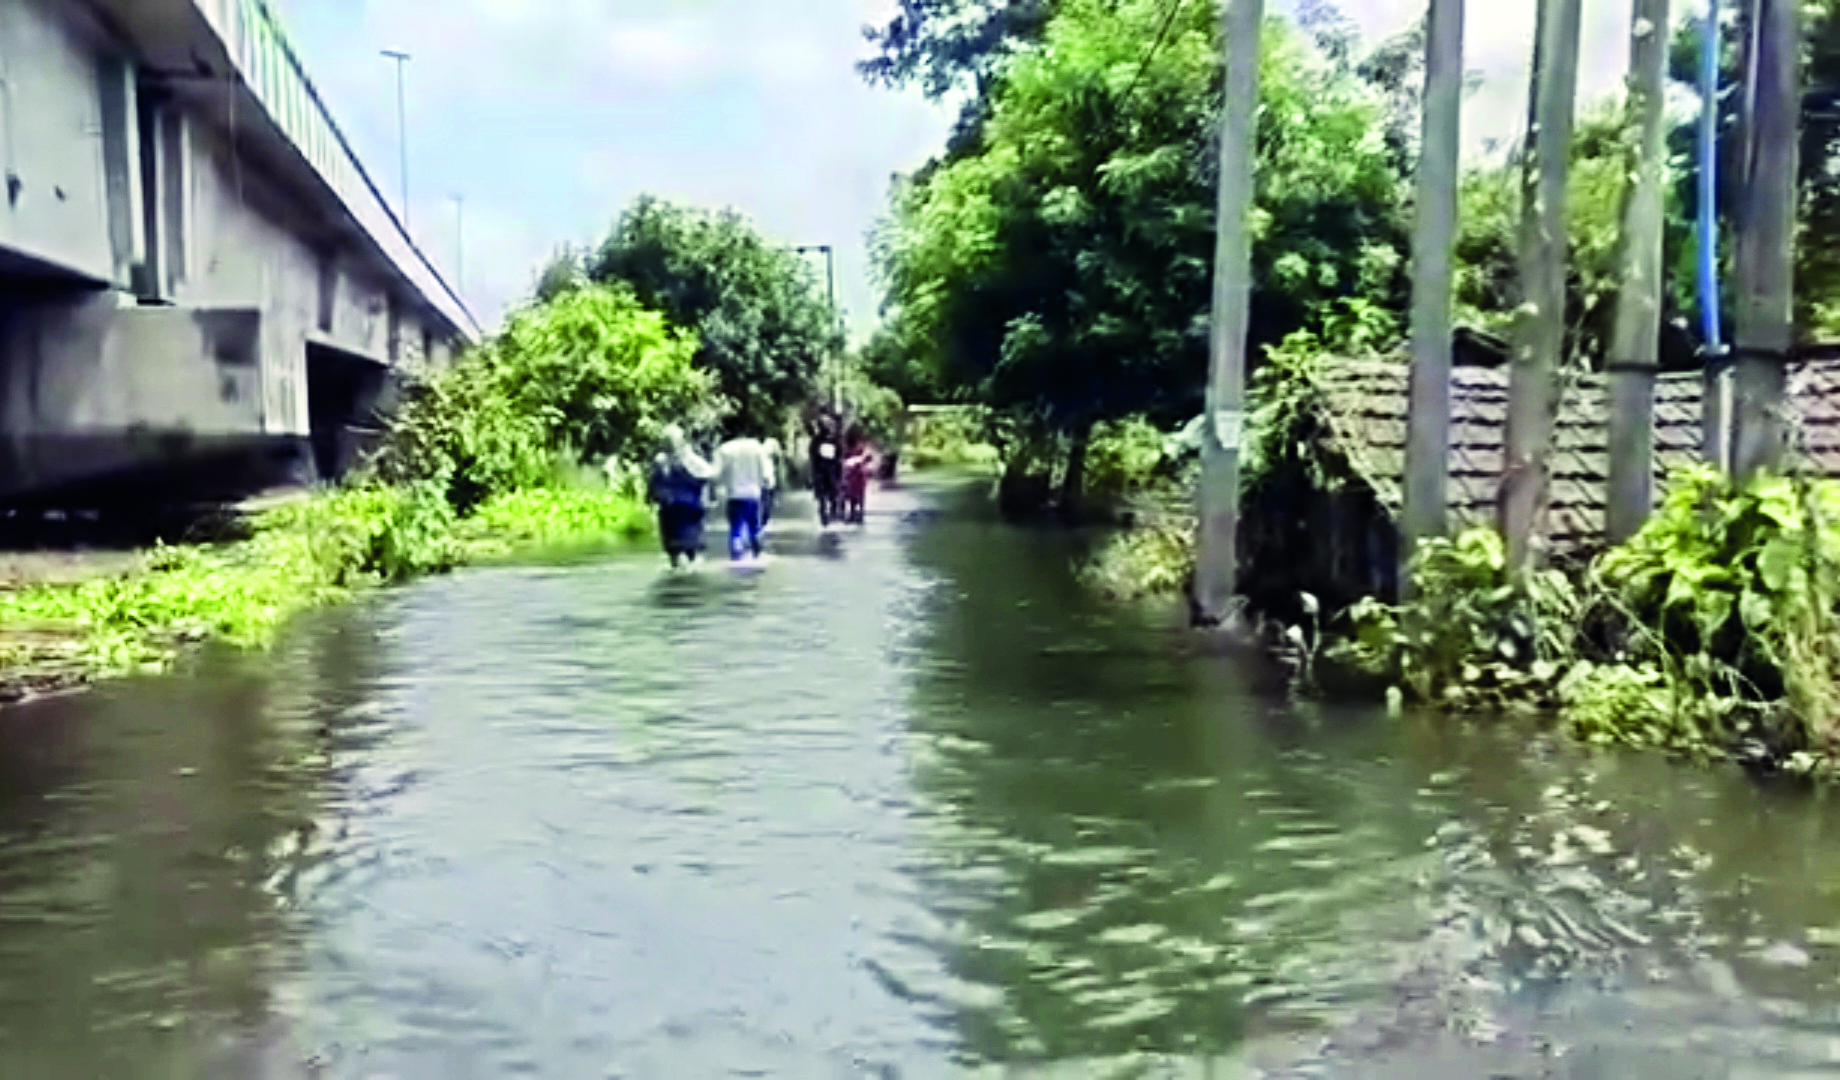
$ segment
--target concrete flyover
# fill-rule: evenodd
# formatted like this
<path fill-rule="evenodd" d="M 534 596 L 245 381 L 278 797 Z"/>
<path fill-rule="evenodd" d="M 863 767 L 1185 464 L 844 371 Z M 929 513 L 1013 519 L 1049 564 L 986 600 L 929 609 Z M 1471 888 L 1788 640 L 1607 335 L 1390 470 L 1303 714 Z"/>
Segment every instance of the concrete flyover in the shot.
<path fill-rule="evenodd" d="M 481 334 L 470 312 L 400 225 L 328 113 L 264 0 L 0 0 L 0 503 L 90 497 L 209 497 L 283 479 L 334 476 L 346 468 L 393 373 L 446 363 Z"/>

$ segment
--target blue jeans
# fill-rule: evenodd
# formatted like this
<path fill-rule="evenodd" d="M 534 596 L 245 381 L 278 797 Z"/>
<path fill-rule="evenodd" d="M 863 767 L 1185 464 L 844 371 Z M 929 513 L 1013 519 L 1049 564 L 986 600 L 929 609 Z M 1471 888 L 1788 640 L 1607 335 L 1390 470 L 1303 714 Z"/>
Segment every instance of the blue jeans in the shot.
<path fill-rule="evenodd" d="M 762 549 L 760 536 L 761 520 L 761 502 L 756 499 L 732 499 L 727 504 L 727 514 L 730 527 L 729 544 L 731 559 L 740 559 L 744 554 L 750 552 L 758 558 Z"/>

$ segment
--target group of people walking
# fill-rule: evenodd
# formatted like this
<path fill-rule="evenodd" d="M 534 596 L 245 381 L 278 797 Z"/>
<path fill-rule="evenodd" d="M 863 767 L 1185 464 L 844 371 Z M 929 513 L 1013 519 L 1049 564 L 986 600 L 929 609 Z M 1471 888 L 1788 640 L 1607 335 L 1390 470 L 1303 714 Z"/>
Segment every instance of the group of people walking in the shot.
<path fill-rule="evenodd" d="M 703 458 L 679 426 L 668 426 L 663 433 L 664 448 L 655 459 L 648 486 L 650 500 L 656 505 L 663 548 L 673 567 L 696 560 L 702 551 L 708 489 L 713 488 L 725 508 L 729 527 L 728 547 L 731 560 L 759 559 L 763 551 L 762 536 L 774 513 L 775 499 L 785 484 L 782 449 L 775 439 L 756 439 L 740 422 L 731 422 L 711 461 Z M 818 501 L 821 524 L 863 522 L 869 476 L 878 459 L 874 449 L 861 432 L 853 429 L 842 439 L 836 438 L 837 425 L 827 420 L 813 426 L 810 443 L 812 485 Z"/>
<path fill-rule="evenodd" d="M 841 440 L 837 437 L 835 424 L 822 420 L 810 434 L 810 462 L 813 490 L 818 503 L 821 524 L 827 526 L 833 521 L 862 524 L 869 478 L 879 462 L 875 450 L 859 429 L 851 429 Z"/>

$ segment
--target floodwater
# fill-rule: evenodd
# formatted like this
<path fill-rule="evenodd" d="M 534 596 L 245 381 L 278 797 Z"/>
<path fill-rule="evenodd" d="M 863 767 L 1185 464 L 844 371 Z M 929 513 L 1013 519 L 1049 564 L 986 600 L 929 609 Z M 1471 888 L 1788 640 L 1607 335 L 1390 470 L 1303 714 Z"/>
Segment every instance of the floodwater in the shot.
<path fill-rule="evenodd" d="M 0 1076 L 25 1078 L 914 1077 L 1543 1076 L 1676 1078 L 1840 1075 L 1840 811 L 1829 798 L 1637 755 L 1589 754 L 1526 727 L 1442 722 L 1287 703 L 1255 660 L 1213 648 L 1156 615 L 1107 608 L 1083 597 L 1068 573 L 1074 539 L 988 522 L 963 494 L 943 489 L 880 492 L 866 527 L 825 535 L 797 520 L 779 526 L 765 572 L 669 575 L 654 556 L 463 572 L 306 620 L 272 657 L 206 656 L 188 672 L 13 711 L 0 718 Z"/>

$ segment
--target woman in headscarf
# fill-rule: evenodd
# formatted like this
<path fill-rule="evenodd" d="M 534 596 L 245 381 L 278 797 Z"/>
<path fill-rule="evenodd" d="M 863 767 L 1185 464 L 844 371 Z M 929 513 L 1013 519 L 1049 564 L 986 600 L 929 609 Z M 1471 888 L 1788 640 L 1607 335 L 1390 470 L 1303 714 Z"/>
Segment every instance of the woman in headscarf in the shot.
<path fill-rule="evenodd" d="M 704 515 L 704 486 L 713 474 L 713 468 L 697 454 L 679 426 L 669 425 L 663 431 L 666 450 L 657 455 L 648 486 L 650 498 L 658 507 L 660 538 L 673 569 L 681 558 L 693 562 L 701 552 Z"/>

